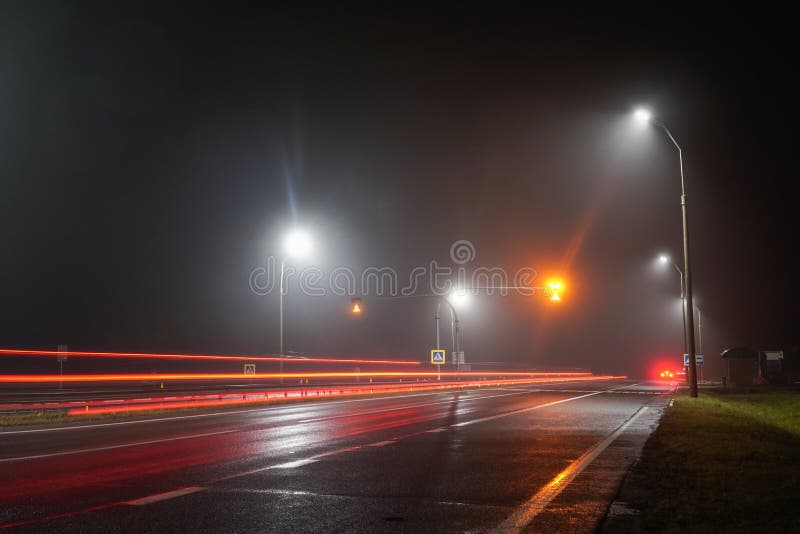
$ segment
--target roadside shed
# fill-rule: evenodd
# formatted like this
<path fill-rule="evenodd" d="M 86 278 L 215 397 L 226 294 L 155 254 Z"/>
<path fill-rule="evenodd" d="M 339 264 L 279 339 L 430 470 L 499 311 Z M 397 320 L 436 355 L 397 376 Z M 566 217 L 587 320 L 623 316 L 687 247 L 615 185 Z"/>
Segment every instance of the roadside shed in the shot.
<path fill-rule="evenodd" d="M 722 351 L 721 356 L 725 362 L 726 376 L 726 384 L 730 386 L 740 386 L 751 385 L 759 382 L 759 355 L 757 351 L 746 347 L 736 347 Z"/>

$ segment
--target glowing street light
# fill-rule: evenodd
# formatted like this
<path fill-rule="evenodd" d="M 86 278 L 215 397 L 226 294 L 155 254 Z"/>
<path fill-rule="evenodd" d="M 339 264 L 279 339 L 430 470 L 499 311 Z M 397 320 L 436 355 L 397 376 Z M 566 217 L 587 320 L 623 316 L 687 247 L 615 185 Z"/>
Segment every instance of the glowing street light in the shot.
<path fill-rule="evenodd" d="M 303 258 L 308 256 L 312 249 L 312 242 L 308 233 L 303 230 L 294 230 L 285 237 L 284 244 L 284 249 L 287 256 L 298 258 Z"/>
<path fill-rule="evenodd" d="M 309 234 L 305 231 L 301 229 L 296 229 L 287 234 L 284 240 L 284 256 L 281 263 L 280 274 L 279 308 L 280 350 L 280 382 L 283 383 L 284 336 L 284 307 L 285 285 L 285 267 L 286 263 L 289 258 L 300 258 L 307 257 L 313 248 L 312 241 Z"/>
<path fill-rule="evenodd" d="M 662 129 L 678 151 L 678 155 L 681 184 L 681 204 L 683 235 L 684 269 L 684 310 L 686 319 L 685 330 L 686 334 L 687 350 L 689 357 L 689 367 L 690 397 L 698 397 L 697 384 L 697 372 L 694 330 L 690 252 L 689 238 L 688 206 L 683 166 L 682 149 L 664 123 L 656 119 L 651 112 L 644 108 L 639 108 L 633 112 L 634 120 L 640 124 L 651 124 Z"/>
<path fill-rule="evenodd" d="M 454 288 L 448 297 L 449 302 L 454 306 L 461 308 L 464 308 L 468 306 L 470 301 L 470 296 L 466 289 L 460 288 Z"/>
<path fill-rule="evenodd" d="M 652 112 L 648 109 L 643 107 L 639 107 L 634 112 L 634 120 L 639 124 L 644 126 L 651 122 L 653 116 Z"/>

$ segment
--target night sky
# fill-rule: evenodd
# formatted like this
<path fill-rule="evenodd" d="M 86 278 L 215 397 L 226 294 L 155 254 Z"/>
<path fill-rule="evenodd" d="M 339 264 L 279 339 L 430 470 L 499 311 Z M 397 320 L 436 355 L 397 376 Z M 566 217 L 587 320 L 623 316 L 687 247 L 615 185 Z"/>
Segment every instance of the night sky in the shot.
<path fill-rule="evenodd" d="M 530 366 L 565 366 L 638 375 L 656 361 L 677 361 L 683 349 L 677 272 L 658 268 L 653 259 L 663 251 L 682 261 L 677 152 L 659 129 L 634 129 L 629 112 L 646 103 L 668 125 L 684 149 L 693 243 L 695 295 L 703 314 L 703 346 L 709 375 L 720 376 L 719 351 L 736 345 L 785 350 L 798 343 L 796 312 L 800 286 L 796 278 L 797 204 L 792 187 L 796 172 L 795 60 L 789 26 L 766 15 L 727 19 L 679 10 L 646 13 L 574 12 L 568 17 L 490 11 L 389 9 L 370 13 L 343 8 L 285 13 L 219 4 L 217 8 L 8 1 L 0 4 L 0 346 L 50 349 L 62 342 L 77 350 L 128 350 L 215 353 L 277 353 L 278 295 L 257 296 L 248 289 L 249 272 L 280 252 L 283 231 L 299 223 L 314 235 L 315 252 L 308 261 L 326 271 L 336 266 L 391 266 L 403 275 L 434 260 L 448 264 L 450 243 L 462 238 L 473 242 L 478 254 L 471 266 L 534 267 L 543 276 L 562 275 L 568 287 L 558 306 L 540 297 L 476 297 L 462 315 L 463 345 L 468 361 L 498 361 Z M 305 297 L 290 289 L 286 302 L 287 348 L 305 354 L 425 358 L 434 341 L 432 299 L 364 299 L 365 315 L 356 319 L 348 314 L 349 297 Z"/>

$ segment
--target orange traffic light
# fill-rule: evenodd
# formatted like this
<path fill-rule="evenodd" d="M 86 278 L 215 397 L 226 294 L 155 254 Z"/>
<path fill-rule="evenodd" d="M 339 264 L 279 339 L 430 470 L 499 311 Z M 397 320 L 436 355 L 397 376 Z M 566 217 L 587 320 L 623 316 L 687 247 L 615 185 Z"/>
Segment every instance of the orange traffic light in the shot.
<path fill-rule="evenodd" d="M 564 289 L 564 284 L 562 280 L 555 278 L 551 278 L 546 282 L 545 287 L 546 294 L 548 294 L 551 301 L 556 302 L 561 301 L 561 295 Z"/>
<path fill-rule="evenodd" d="M 361 299 L 359 298 L 354 298 L 352 299 L 351 300 L 351 312 L 354 314 L 361 314 L 363 310 L 362 307 Z"/>

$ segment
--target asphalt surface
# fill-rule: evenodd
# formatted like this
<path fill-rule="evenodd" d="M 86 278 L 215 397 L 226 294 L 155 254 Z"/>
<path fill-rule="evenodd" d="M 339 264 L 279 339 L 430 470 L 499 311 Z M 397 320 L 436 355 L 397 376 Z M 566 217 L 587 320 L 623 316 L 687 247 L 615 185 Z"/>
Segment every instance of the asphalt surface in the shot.
<path fill-rule="evenodd" d="M 452 391 L 299 403 L 263 408 L 244 408 L 112 422 L 88 422 L 53 428 L 21 428 L 0 430 L 0 527 L 21 531 L 96 532 L 456 532 L 472 531 L 591 532 L 602 518 L 625 472 L 657 421 L 669 389 L 666 385 L 611 381 Z"/>

